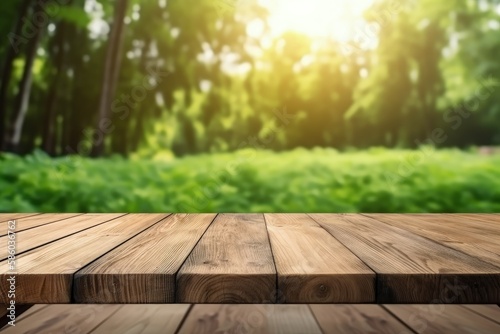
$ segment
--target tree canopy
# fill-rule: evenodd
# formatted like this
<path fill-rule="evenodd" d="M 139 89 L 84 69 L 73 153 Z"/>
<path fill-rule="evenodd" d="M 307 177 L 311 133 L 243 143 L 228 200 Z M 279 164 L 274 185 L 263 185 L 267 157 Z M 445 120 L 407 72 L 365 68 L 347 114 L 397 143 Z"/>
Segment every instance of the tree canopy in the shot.
<path fill-rule="evenodd" d="M 333 147 L 339 149 L 374 146 L 415 147 L 425 143 L 440 146 L 499 145 L 500 141 L 500 1 L 496 0 L 377 0 L 364 12 L 364 18 L 348 42 L 332 38 L 314 38 L 294 30 L 273 35 L 269 22 L 271 11 L 258 0 L 39 0 L 15 0 L 0 3 L 0 34 L 5 40 L 0 45 L 2 68 L 0 96 L 0 147 L 4 150 L 24 154 L 40 149 L 53 156 L 71 154 L 91 155 L 118 154 L 126 156 L 134 152 L 147 156 L 164 149 L 180 155 L 233 150 L 249 147 L 283 150 L 299 147 Z"/>

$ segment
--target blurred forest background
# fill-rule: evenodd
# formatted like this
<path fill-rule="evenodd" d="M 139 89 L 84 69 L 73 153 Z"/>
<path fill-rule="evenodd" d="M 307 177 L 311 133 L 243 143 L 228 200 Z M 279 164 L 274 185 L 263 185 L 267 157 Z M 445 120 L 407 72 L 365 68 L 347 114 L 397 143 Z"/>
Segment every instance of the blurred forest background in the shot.
<path fill-rule="evenodd" d="M 319 0 L 114 0 L 11 0 L 0 3 L 0 62 L 0 211 L 74 211 L 97 212 L 115 211 L 324 212 L 500 212 L 500 36 L 500 0 L 354 0 L 350 2 Z"/>

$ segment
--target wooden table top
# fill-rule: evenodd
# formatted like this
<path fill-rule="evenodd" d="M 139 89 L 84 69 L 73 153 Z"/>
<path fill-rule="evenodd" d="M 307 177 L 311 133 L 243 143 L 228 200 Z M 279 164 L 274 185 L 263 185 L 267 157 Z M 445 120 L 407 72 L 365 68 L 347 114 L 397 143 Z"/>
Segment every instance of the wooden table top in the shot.
<path fill-rule="evenodd" d="M 266 303 L 369 303 L 390 304 L 394 303 L 487 304 L 500 304 L 500 214 L 217 214 L 0 214 L 0 271 L 2 282 L 15 275 L 15 301 L 20 304 L 59 303 L 219 303 L 259 304 Z M 15 240 L 16 261 L 11 271 L 8 264 L 8 240 Z M 9 284 L 0 284 L 0 303 L 8 303 Z"/>
<path fill-rule="evenodd" d="M 500 307 L 493 305 L 368 305 L 287 304 L 275 305 L 210 304 L 112 305 L 107 304 L 91 305 L 56 305 L 35 305 L 16 318 L 15 327 L 5 326 L 4 333 L 82 333 L 102 334 L 115 333 L 173 333 L 184 334 L 199 333 L 300 334 L 333 334 L 370 333 L 403 334 L 421 333 L 430 334 L 455 333 L 485 334 L 500 333 Z"/>

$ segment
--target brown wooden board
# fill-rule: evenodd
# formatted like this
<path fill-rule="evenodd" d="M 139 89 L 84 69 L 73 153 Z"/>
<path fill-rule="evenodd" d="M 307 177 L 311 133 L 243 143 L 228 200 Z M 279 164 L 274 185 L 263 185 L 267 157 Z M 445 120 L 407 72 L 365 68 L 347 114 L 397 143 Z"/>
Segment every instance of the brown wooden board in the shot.
<path fill-rule="evenodd" d="M 312 217 L 361 259 L 377 273 L 377 303 L 500 303 L 500 268 L 494 266 L 477 258 L 447 247 L 403 229 L 395 227 L 361 215 L 313 214 Z"/>
<path fill-rule="evenodd" d="M 191 251 L 215 217 L 215 214 L 176 214 L 171 216 L 90 264 L 75 274 L 74 289 L 73 288 L 75 301 L 85 303 L 160 303 L 175 302 L 175 275 Z"/>
<path fill-rule="evenodd" d="M 164 214 L 130 214 L 72 235 L 20 255 L 17 260 L 16 269 L 16 302 L 29 304 L 40 303 L 70 303 L 73 275 L 79 270 L 99 257 L 168 216 Z M 1 272 L 0 279 L 5 282 L 11 275 L 7 262 L 3 260 L 0 264 Z M 9 284 L 0 284 L 0 302 L 7 302 Z"/>
<path fill-rule="evenodd" d="M 2 332 L 7 334 L 30 333 L 38 333 L 42 334 L 49 333 L 89 333 L 96 327 L 120 308 L 120 305 L 49 305 L 51 306 L 40 305 L 40 309 L 35 306 L 25 313 L 25 317 L 21 318 L 15 327 L 9 326 L 4 327 Z M 34 314 L 29 314 L 32 310 Z"/>
<path fill-rule="evenodd" d="M 481 222 L 478 227 L 476 222 L 471 222 L 469 219 L 456 217 L 451 220 L 445 219 L 436 221 L 436 219 L 425 218 L 424 216 L 418 215 L 380 214 L 371 214 L 366 216 L 368 216 L 379 221 L 398 227 L 427 238 L 439 243 L 490 263 L 500 268 L 500 233 L 497 234 L 481 228 Z"/>
<path fill-rule="evenodd" d="M 99 215 L 81 215 L 65 219 L 49 224 L 43 225 L 16 233 L 16 254 L 20 254 L 24 252 L 49 243 L 70 235 L 103 223 L 110 220 L 123 216 L 123 214 L 101 214 Z M 7 247 L 0 248 L 0 260 L 5 260 L 8 255 L 8 251 Z M 0 245 L 7 245 L 10 236 L 0 237 Z"/>
<path fill-rule="evenodd" d="M 16 233 L 39 226 L 50 224 L 56 222 L 73 217 L 81 215 L 82 214 L 42 214 L 25 217 L 16 220 L 14 230 Z M 0 227 L 0 236 L 8 235 L 7 234 L 10 227 L 6 224 L 2 224 Z"/>
<path fill-rule="evenodd" d="M 429 333 L 433 334 L 444 333 L 499 333 L 498 312 L 492 305 L 439 305 L 435 304 L 421 305 L 330 305 L 252 304 L 198 304 L 193 306 L 188 304 L 124 305 L 96 304 L 92 305 L 62 305 L 36 305 L 17 317 L 15 327 L 6 326 L 1 330 L 6 333 L 94 333 L 178 333 L 182 334 L 225 333 L 280 333 L 284 334 L 347 333 L 371 334 L 385 333 L 392 334 Z"/>
<path fill-rule="evenodd" d="M 177 275 L 177 302 L 192 303 L 255 303 L 274 302 L 274 293 L 276 286 L 276 273 L 264 219 L 262 214 L 221 214 L 215 220 L 196 246 Z"/>
<path fill-rule="evenodd" d="M 379 305 L 333 305 L 318 304 L 310 306 L 313 313 L 324 333 L 355 333 L 363 334 L 368 333 L 401 334 L 407 332 L 407 327 L 405 326 Z"/>
<path fill-rule="evenodd" d="M 189 309 L 190 305 L 184 304 L 182 305 L 123 305 L 102 323 L 98 325 L 96 329 L 92 331 L 92 334 L 127 333 L 175 333 Z"/>
<path fill-rule="evenodd" d="M 0 223 L 8 222 L 8 221 L 12 220 L 16 220 L 21 218 L 26 217 L 37 215 L 39 215 L 39 213 L 0 213 Z"/>
<path fill-rule="evenodd" d="M 499 324 L 500 324 L 500 307 L 498 307 L 498 305 L 491 304 L 493 305 L 462 305 L 466 308 L 474 312 L 495 322 Z"/>
<path fill-rule="evenodd" d="M 411 218 L 419 218 L 436 225 L 451 225 L 466 231 L 482 236 L 486 233 L 491 233 L 500 234 L 500 223 L 499 219 L 493 219 L 494 215 L 489 219 L 487 215 L 469 214 L 396 214 Z"/>
<path fill-rule="evenodd" d="M 43 304 L 41 305 L 34 305 L 25 304 L 21 305 L 15 305 L 15 322 L 12 324 L 16 325 L 22 320 L 34 314 L 39 311 L 48 306 Z M 0 321 L 0 332 L 2 329 L 5 325 L 5 329 L 12 326 L 8 323 L 12 321 L 10 317 L 6 317 L 7 313 L 7 309 L 5 307 L 5 312 L 2 313 L 2 317 Z M 2 304 L 1 306 L 3 311 L 4 306 L 7 307 L 7 305 Z"/>
<path fill-rule="evenodd" d="M 344 303 L 375 302 L 375 274 L 355 255 L 308 216 L 304 214 L 265 214 L 266 220 L 273 253 L 278 275 L 278 302 L 295 303 Z"/>
<path fill-rule="evenodd" d="M 458 305 L 441 305 L 431 304 L 429 305 L 386 305 L 385 307 L 415 332 L 429 334 L 455 333 L 474 334 L 485 334 L 500 333 L 500 324 L 494 322 L 473 312 L 465 307 Z"/>
<path fill-rule="evenodd" d="M 260 333 L 265 334 L 269 333 L 298 334 L 320 334 L 321 331 L 307 305 L 214 305 L 207 304 L 203 305 L 195 305 L 188 315 L 181 328 L 178 334 L 205 333 Z"/>

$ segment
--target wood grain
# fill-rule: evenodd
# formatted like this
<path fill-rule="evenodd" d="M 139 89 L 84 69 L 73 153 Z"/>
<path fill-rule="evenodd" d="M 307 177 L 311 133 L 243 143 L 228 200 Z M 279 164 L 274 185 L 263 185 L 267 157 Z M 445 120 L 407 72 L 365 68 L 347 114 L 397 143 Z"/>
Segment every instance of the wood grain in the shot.
<path fill-rule="evenodd" d="M 463 218 L 468 218 L 476 220 L 492 222 L 499 224 L 500 224 L 500 214 L 455 214 L 462 217 Z"/>
<path fill-rule="evenodd" d="M 71 214 L 42 214 L 21 218 L 16 220 L 15 229 L 15 233 L 20 232 L 32 228 L 56 222 L 73 217 L 81 215 L 82 214 L 78 214 L 73 213 Z M 3 236 L 7 234 L 7 225 L 2 224 L 0 232 L 0 236 Z"/>
<path fill-rule="evenodd" d="M 410 218 L 419 218 L 434 224 L 439 225 L 445 224 L 449 226 L 454 226 L 465 231 L 469 231 L 480 236 L 485 234 L 485 232 L 495 233 L 496 234 L 500 233 L 500 223 L 498 219 L 488 219 L 486 215 L 468 214 L 463 215 L 461 214 L 405 214 L 401 215 Z"/>
<path fill-rule="evenodd" d="M 500 324 L 500 307 L 497 306 L 499 305 L 463 305 L 463 307 L 464 307 L 475 313 L 487 318 L 499 324 Z"/>
<path fill-rule="evenodd" d="M 23 320 L 39 311 L 44 308 L 48 306 L 43 304 L 41 305 L 16 305 L 16 318 L 15 325 L 17 326 L 18 323 L 22 320 Z M 0 324 L 0 330 L 11 321 L 11 319 L 6 317 L 3 317 L 7 314 L 7 310 L 3 311 L 4 310 L 4 304 L 0 305 L 2 309 Z M 8 306 L 6 305 L 5 305 L 6 308 Z"/>
<path fill-rule="evenodd" d="M 39 213 L 0 213 L 0 223 L 8 222 L 8 221 L 12 220 L 16 220 L 21 218 L 26 217 L 37 215 L 39 215 Z"/>
<path fill-rule="evenodd" d="M 429 219 L 442 219 L 453 220 L 458 218 L 461 219 L 465 219 L 479 221 L 483 221 L 499 223 L 500 221 L 500 214 L 493 214 L 495 213 L 488 214 L 466 213 L 420 213 L 418 214 L 404 214 L 407 215 L 412 216 Z"/>
<path fill-rule="evenodd" d="M 175 301 L 175 275 L 191 251 L 215 217 L 215 214 L 176 214 L 171 216 L 110 252 L 76 273 L 74 284 L 74 297 L 77 302 L 89 303 L 166 303 Z"/>
<path fill-rule="evenodd" d="M 175 333 L 190 307 L 189 305 L 124 305 L 117 311 L 108 318 L 93 331 L 92 334 L 127 333 L 131 334 L 148 333 Z"/>
<path fill-rule="evenodd" d="M 18 322 L 21 316 L 33 307 L 33 305 L 29 304 L 24 304 L 20 305 L 16 305 L 15 308 L 15 317 L 16 323 Z M 11 321 L 11 319 L 7 317 L 7 312 L 10 312 L 7 309 L 8 305 L 1 304 L 0 307 L 1 307 L 0 318 L 0 329 L 9 322 Z"/>
<path fill-rule="evenodd" d="M 450 333 L 491 334 L 500 332 L 500 324 L 496 323 L 469 310 L 459 305 L 438 305 L 386 305 L 385 307 L 417 333 L 434 334 Z"/>
<path fill-rule="evenodd" d="M 51 305 L 47 307 L 41 304 L 40 309 L 33 307 L 34 314 L 27 314 L 32 311 L 31 309 L 24 315 L 29 316 L 20 320 L 15 327 L 7 327 L 2 331 L 7 334 L 22 333 L 38 333 L 42 334 L 49 333 L 89 333 L 101 322 L 110 316 L 121 307 L 117 305 Z"/>
<path fill-rule="evenodd" d="M 260 303 L 274 301 L 274 291 L 276 287 L 276 273 L 265 225 L 263 215 L 255 214 L 241 215 L 221 214 L 215 220 L 196 246 L 177 275 L 177 302 L 198 303 Z"/>
<path fill-rule="evenodd" d="M 405 326 L 379 305 L 317 305 L 310 305 L 312 311 L 315 317 L 324 333 L 338 333 L 369 334 L 367 333 L 376 334 L 380 333 L 391 334 L 402 334 L 408 330 Z"/>
<path fill-rule="evenodd" d="M 168 216 L 164 214 L 130 214 L 72 235 L 18 256 L 17 263 L 18 273 L 16 279 L 16 303 L 70 303 L 73 274 L 99 257 Z M 0 264 L 1 271 L 0 280 L 5 281 L 9 276 L 7 262 L 3 260 Z M 6 284 L 0 284 L 0 302 L 6 302 L 8 288 Z"/>
<path fill-rule="evenodd" d="M 312 217 L 360 258 L 377 273 L 377 303 L 498 303 L 500 299 L 500 268 L 476 258 L 427 239 L 403 229 L 395 227 L 361 215 L 313 214 Z"/>
<path fill-rule="evenodd" d="M 123 216 L 123 214 L 101 214 L 97 215 L 82 215 L 69 218 L 26 230 L 16 233 L 16 252 L 18 255 L 24 252 L 54 241 L 80 231 L 103 223 L 110 220 Z M 0 260 L 5 260 L 8 255 L 8 249 L 5 247 L 0 249 Z M 6 245 L 8 241 L 8 236 L 0 237 L 0 245 Z"/>
<path fill-rule="evenodd" d="M 6 327 L 2 330 L 7 333 L 137 333 L 178 333 L 182 334 L 241 333 L 254 334 L 267 333 L 299 334 L 308 333 L 395 333 L 399 334 L 422 333 L 499 333 L 498 312 L 492 305 L 365 305 L 273 305 L 199 304 L 195 306 L 174 304 L 150 305 L 59 305 L 36 305 L 17 317 L 16 327 Z"/>
<path fill-rule="evenodd" d="M 254 334 L 280 333 L 287 334 L 302 334 L 306 333 L 311 334 L 322 333 L 307 305 L 214 305 L 206 304 L 204 305 L 195 305 L 180 329 L 179 334 L 243 333 Z"/>
<path fill-rule="evenodd" d="M 355 303 L 364 302 L 399 303 L 500 303 L 500 215 L 454 214 L 367 215 L 303 214 L 221 214 L 213 221 L 215 214 L 176 214 L 167 218 L 167 214 L 110 215 L 94 214 L 39 214 L 17 219 L 17 245 L 16 302 L 20 304 L 81 302 L 86 303 L 165 303 L 176 302 L 211 303 Z M 0 262 L 0 280 L 11 276 L 6 261 Z M 7 303 L 8 284 L 0 284 L 0 302 Z M 0 249 L 0 258 L 6 258 L 6 249 Z M 8 238 L 0 237 L 0 244 L 6 244 Z"/>
<path fill-rule="evenodd" d="M 293 303 L 344 303 L 375 302 L 375 273 L 348 249 L 305 214 L 265 214 L 266 220 L 278 275 L 278 294 L 280 302 Z"/>
<path fill-rule="evenodd" d="M 426 218 L 422 215 L 377 214 L 365 215 L 377 220 L 406 230 L 419 235 L 430 239 L 436 242 L 478 258 L 486 262 L 488 262 L 500 268 L 500 233 L 493 233 L 483 226 L 482 222 L 470 221 L 470 219 L 457 217 L 450 220 L 445 218 L 438 220 L 434 218 Z"/>

